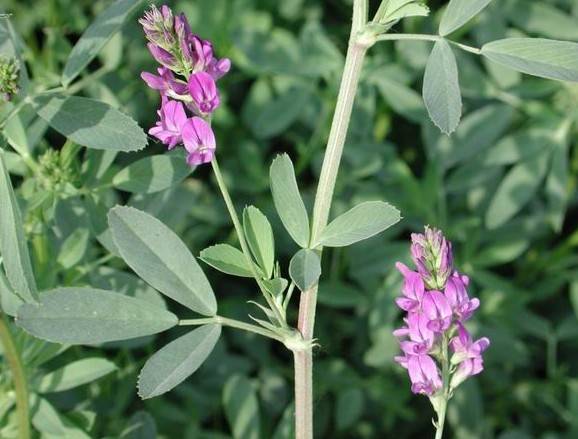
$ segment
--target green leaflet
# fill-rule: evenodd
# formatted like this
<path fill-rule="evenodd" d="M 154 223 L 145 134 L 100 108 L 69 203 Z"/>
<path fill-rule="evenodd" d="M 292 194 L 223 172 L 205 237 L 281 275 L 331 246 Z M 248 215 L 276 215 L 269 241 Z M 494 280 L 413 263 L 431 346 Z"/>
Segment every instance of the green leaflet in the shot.
<path fill-rule="evenodd" d="M 273 270 L 275 253 L 273 231 L 267 218 L 260 210 L 253 206 L 247 206 L 243 213 L 243 226 L 245 237 L 252 253 L 258 265 L 262 270 L 267 280 L 271 277 Z"/>
<path fill-rule="evenodd" d="M 157 352 L 147 361 L 140 374 L 138 383 L 139 395 L 144 399 L 158 396 L 171 390 L 196 371 L 211 353 L 221 334 L 221 325 L 211 325 L 202 326 L 179 338 L 170 343 Z"/>
<path fill-rule="evenodd" d="M 276 157 L 271 166 L 270 170 L 271 190 L 277 212 L 286 230 L 297 244 L 303 248 L 308 247 L 310 236 L 310 232 L 308 215 L 297 185 L 295 174 L 291 160 L 287 154 L 283 154 Z"/>
<path fill-rule="evenodd" d="M 455 57 L 447 41 L 440 40 L 435 43 L 428 59 L 424 75 L 423 86 L 422 92 L 425 105 L 430 117 L 434 123 L 440 130 L 446 134 L 452 133 L 457 127 L 461 117 L 462 107 L 462 103 L 458 77 L 458 71 Z"/>
<path fill-rule="evenodd" d="M 39 115 L 51 125 L 54 129 L 75 142 L 86 147 L 105 150 L 136 151 L 144 148 L 148 142 L 145 133 L 132 118 L 101 101 L 82 97 L 53 94 L 37 96 L 32 100 L 32 104 Z"/>
<path fill-rule="evenodd" d="M 313 246 L 343 247 L 368 238 L 381 232 L 398 222 L 401 218 L 399 210 L 387 203 L 379 201 L 361 203 L 338 217 L 329 223 L 322 232 L 318 242 Z"/>
<path fill-rule="evenodd" d="M 218 244 L 202 250 L 199 258 L 216 269 L 228 274 L 244 277 L 253 277 L 251 269 L 244 254 L 236 248 L 227 244 Z"/>
<path fill-rule="evenodd" d="M 307 249 L 301 249 L 291 259 L 289 267 L 289 272 L 292 279 L 301 291 L 305 291 L 317 282 L 321 274 L 321 265 L 319 256 L 315 251 Z"/>
<path fill-rule="evenodd" d="M 138 337 L 158 333 L 175 326 L 178 321 L 175 315 L 150 303 L 109 291 L 89 288 L 72 288 L 60 288 L 43 293 L 38 304 L 25 304 L 18 310 L 17 324 L 31 334 L 41 339 L 59 343 L 76 344 L 95 344 Z"/>
<path fill-rule="evenodd" d="M 439 33 L 441 36 L 445 36 L 453 32 L 465 24 L 485 8 L 492 0 L 451 0 L 448 5 L 442 17 L 439 28 Z"/>
<path fill-rule="evenodd" d="M 217 311 L 217 305 L 214 293 L 206 277 L 191 252 L 177 235 L 161 222 L 149 214 L 134 208 L 118 206 L 109 211 L 108 218 L 115 244 L 127 264 L 144 280 L 160 292 L 196 312 L 210 316 L 215 315 Z"/>
<path fill-rule="evenodd" d="M 571 81 L 578 82 L 578 44 L 570 42 L 535 38 L 508 38 L 490 42 L 484 45 L 481 50 L 482 55 L 492 61 L 521 72 L 540 77 L 565 81 Z"/>

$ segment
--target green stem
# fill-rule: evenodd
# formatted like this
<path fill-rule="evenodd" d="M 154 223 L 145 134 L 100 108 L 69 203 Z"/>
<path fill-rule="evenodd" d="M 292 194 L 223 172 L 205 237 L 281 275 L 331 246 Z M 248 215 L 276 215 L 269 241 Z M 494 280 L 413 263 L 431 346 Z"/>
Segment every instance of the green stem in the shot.
<path fill-rule="evenodd" d="M 217 324 L 243 330 L 249 332 L 264 336 L 284 343 L 283 339 L 273 332 L 261 327 L 240 321 L 220 316 L 215 316 L 206 318 L 180 320 L 178 325 L 184 326 L 212 324 Z"/>
<path fill-rule="evenodd" d="M 12 373 L 13 382 L 16 395 L 17 417 L 18 425 L 18 439 L 30 439 L 31 435 L 30 429 L 29 404 L 29 399 L 27 381 L 21 358 L 14 341 L 6 319 L 3 313 L 0 310 L 0 341 L 4 350 L 4 355 Z"/>
<path fill-rule="evenodd" d="M 334 189 L 346 137 L 366 51 L 372 43 L 359 37 L 364 26 L 367 12 L 365 0 L 354 0 L 353 24 L 337 101 L 323 163 L 315 200 L 312 225 L 312 242 L 315 242 L 327 223 L 332 202 Z M 313 439 L 313 364 L 312 347 L 307 349 L 294 351 L 295 381 L 295 439 Z M 306 342 L 313 341 L 318 284 L 301 293 L 299 309 L 298 328 Z M 318 250 L 320 257 L 322 249 Z"/>
<path fill-rule="evenodd" d="M 237 234 L 241 248 L 250 267 L 253 275 L 263 295 L 269 306 L 274 313 L 279 323 L 285 325 L 285 318 L 281 313 L 277 305 L 270 296 L 263 284 L 260 276 L 258 273 L 252 258 L 247 244 L 242 226 L 229 193 L 225 183 L 216 158 L 214 158 L 211 162 L 215 177 Z"/>

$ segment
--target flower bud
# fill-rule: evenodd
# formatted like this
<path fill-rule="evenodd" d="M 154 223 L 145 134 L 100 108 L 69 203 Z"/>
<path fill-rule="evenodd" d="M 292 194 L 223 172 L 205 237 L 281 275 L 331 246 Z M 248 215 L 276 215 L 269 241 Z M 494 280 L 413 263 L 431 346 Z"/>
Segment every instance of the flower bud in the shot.
<path fill-rule="evenodd" d="M 0 57 L 0 93 L 5 101 L 10 101 L 18 91 L 19 65 L 17 60 L 12 58 L 8 59 L 9 58 Z"/>
<path fill-rule="evenodd" d="M 412 240 L 411 250 L 412 258 L 424 280 L 428 289 L 434 289 L 439 290 L 443 289 L 448 278 L 452 272 L 453 262 L 451 243 L 445 238 L 440 230 L 426 227 L 425 234 L 412 234 L 411 238 Z"/>

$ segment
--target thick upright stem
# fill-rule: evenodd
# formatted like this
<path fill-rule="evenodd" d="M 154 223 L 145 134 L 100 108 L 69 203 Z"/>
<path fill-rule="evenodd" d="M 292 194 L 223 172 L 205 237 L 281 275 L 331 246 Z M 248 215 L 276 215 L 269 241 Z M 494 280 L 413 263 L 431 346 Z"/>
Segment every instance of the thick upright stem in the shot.
<path fill-rule="evenodd" d="M 312 242 L 314 242 L 327 224 L 336 180 L 353 107 L 365 54 L 369 44 L 357 38 L 362 21 L 354 14 L 354 25 L 346 57 L 344 69 L 335 110 L 323 163 L 314 206 L 312 229 Z M 313 389 L 312 370 L 313 366 L 312 349 L 294 351 L 295 375 L 295 395 L 296 411 L 295 415 L 296 429 L 296 439 L 313 439 Z M 298 327 L 304 339 L 308 341 L 313 339 L 316 306 L 317 300 L 317 284 L 308 290 L 301 293 L 299 311 Z M 363 15 L 363 8 L 359 7 L 356 12 Z M 320 257 L 323 250 L 319 249 Z M 355 3 L 362 5 L 363 1 Z"/>
<path fill-rule="evenodd" d="M 26 377 L 20 355 L 17 349 L 4 314 L 0 310 L 0 343 L 2 344 L 6 361 L 12 373 L 12 377 L 16 396 L 16 403 L 18 426 L 18 439 L 30 439 L 31 435 L 30 430 L 29 412 L 28 389 Z"/>

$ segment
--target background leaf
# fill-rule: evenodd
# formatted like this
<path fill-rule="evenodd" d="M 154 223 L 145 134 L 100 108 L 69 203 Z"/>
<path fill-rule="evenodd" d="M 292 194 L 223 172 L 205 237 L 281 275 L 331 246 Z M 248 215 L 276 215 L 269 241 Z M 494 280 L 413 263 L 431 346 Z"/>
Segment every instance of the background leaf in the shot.
<path fill-rule="evenodd" d="M 95 20 L 86 30 L 71 52 L 64 68 L 62 75 L 62 85 L 67 86 L 82 71 L 121 27 L 124 23 L 127 17 L 141 5 L 142 1 L 138 0 L 117 0 L 101 13 Z"/>
<path fill-rule="evenodd" d="M 246 377 L 238 375 L 234 375 L 226 382 L 223 392 L 223 400 L 226 416 L 233 433 L 234 439 L 259 439 L 261 436 L 259 407 L 255 391 L 252 384 Z"/>
<path fill-rule="evenodd" d="M 191 172 L 191 168 L 186 162 L 184 155 L 180 154 L 162 154 L 143 158 L 131 164 L 118 172 L 113 179 L 113 183 L 118 189 L 129 192 L 136 193 L 153 193 L 162 191 L 182 181 Z"/>
<path fill-rule="evenodd" d="M 98 149 L 127 151 L 136 151 L 146 147 L 147 139 L 144 132 L 133 119 L 103 102 L 83 97 L 49 94 L 37 96 L 33 100 L 33 105 L 39 115 L 49 123 L 51 127 L 75 142 L 86 147 Z"/>
<path fill-rule="evenodd" d="M 85 358 L 80 360 L 70 363 L 65 366 L 43 376 L 37 387 L 38 393 L 47 393 L 65 391 L 94 381 L 116 370 L 116 365 L 110 361 L 104 358 Z"/>
<path fill-rule="evenodd" d="M 494 195 L 486 213 L 486 224 L 488 228 L 493 229 L 503 224 L 522 209 L 530 199 L 543 178 L 546 170 L 549 154 L 546 152 L 530 158 L 513 167 L 504 178 Z"/>

